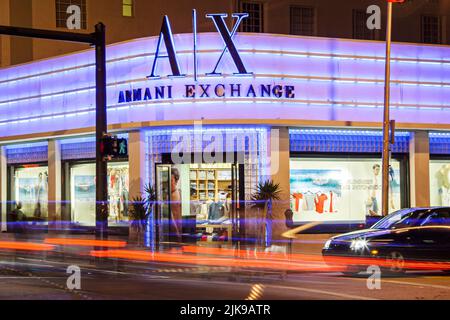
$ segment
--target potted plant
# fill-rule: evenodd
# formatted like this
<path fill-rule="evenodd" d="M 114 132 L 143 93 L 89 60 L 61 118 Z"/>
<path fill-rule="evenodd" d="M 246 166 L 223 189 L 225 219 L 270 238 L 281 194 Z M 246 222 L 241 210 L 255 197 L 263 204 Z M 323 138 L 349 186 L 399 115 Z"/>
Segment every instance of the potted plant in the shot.
<path fill-rule="evenodd" d="M 154 205 L 156 201 L 156 192 L 153 186 L 147 184 L 144 188 L 143 196 L 138 196 L 132 199 L 132 203 L 130 209 L 130 218 L 131 222 L 130 227 L 130 235 L 137 239 L 139 245 L 143 239 L 145 232 L 149 226 L 149 222 L 153 216 L 154 209 Z"/>
<path fill-rule="evenodd" d="M 263 215 L 265 231 L 265 237 L 264 242 L 266 247 L 270 247 L 272 240 L 272 227 L 273 213 L 272 215 L 273 201 L 276 200 L 280 200 L 280 196 L 281 192 L 280 185 L 275 183 L 271 179 L 261 183 L 258 183 L 256 191 L 252 196 L 252 200 L 255 206 L 263 210 Z"/>
<path fill-rule="evenodd" d="M 155 187 L 149 184 L 148 184 L 144 186 L 144 191 L 145 199 L 144 199 L 147 212 L 146 220 L 146 225 L 148 233 L 145 233 L 149 236 L 147 240 L 146 245 L 151 245 L 155 239 L 154 238 L 154 225 L 151 224 L 155 222 L 156 222 L 155 207 L 155 205 L 157 201 L 157 196 Z"/>

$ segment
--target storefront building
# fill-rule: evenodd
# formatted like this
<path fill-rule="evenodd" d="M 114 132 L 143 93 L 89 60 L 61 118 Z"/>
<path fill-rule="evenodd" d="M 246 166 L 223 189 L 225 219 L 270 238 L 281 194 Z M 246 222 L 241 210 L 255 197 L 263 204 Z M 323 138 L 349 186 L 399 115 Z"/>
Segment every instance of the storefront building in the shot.
<path fill-rule="evenodd" d="M 283 212 L 290 207 L 294 212 L 294 223 L 321 222 L 328 225 L 365 223 L 366 217 L 381 215 L 381 128 L 384 80 L 384 43 L 378 42 L 263 34 L 239 34 L 226 40 L 220 33 L 174 35 L 173 42 L 164 40 L 157 51 L 159 37 L 139 39 L 109 46 L 107 51 L 108 113 L 109 130 L 128 140 L 128 157 L 110 162 L 108 171 L 110 227 L 128 225 L 130 202 L 144 191 L 145 185 L 154 185 L 162 205 L 159 209 L 162 219 L 171 215 L 190 222 L 201 240 L 228 241 L 237 233 L 248 236 L 257 232 L 242 222 L 250 216 L 246 210 L 258 183 L 270 180 L 280 184 L 283 198 L 274 205 L 273 236 L 278 239 L 285 230 Z M 9 213 L 20 203 L 22 212 L 29 218 L 88 226 L 95 225 L 95 127 L 95 98 L 94 53 L 91 50 L 0 70 L 0 186 L 2 231 L 6 231 Z M 409 44 L 394 44 L 392 58 L 392 116 L 397 126 L 390 173 L 390 211 L 409 206 L 450 205 L 450 119 L 450 49 L 446 47 Z"/>

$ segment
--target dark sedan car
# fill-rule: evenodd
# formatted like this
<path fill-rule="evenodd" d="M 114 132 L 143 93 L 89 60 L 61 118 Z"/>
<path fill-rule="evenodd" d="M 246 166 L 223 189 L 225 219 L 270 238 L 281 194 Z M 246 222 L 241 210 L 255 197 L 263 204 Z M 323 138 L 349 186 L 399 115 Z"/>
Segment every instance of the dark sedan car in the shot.
<path fill-rule="evenodd" d="M 437 208 L 422 208 L 404 209 L 391 214 L 373 225 L 370 229 L 348 233 L 334 237 L 327 241 L 322 252 L 325 261 L 331 264 L 336 262 L 336 257 L 348 257 L 348 274 L 364 270 L 365 263 L 358 263 L 358 261 L 378 261 L 384 269 L 394 272 L 401 272 L 410 267 L 419 266 L 423 267 L 431 265 L 448 272 L 450 268 L 450 208 L 444 207 Z M 351 261 L 356 261 L 355 265 Z"/>

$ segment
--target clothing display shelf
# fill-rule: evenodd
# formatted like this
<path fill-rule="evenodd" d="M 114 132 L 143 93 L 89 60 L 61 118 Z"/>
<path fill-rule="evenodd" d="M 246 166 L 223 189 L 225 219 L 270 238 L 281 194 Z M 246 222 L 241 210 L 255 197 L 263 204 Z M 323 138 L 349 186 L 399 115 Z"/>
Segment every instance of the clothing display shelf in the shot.
<path fill-rule="evenodd" d="M 216 168 L 190 168 L 190 184 L 192 191 L 191 196 L 191 200 L 209 201 L 207 200 L 217 201 L 219 197 L 219 193 L 223 191 L 232 193 L 231 187 L 232 183 L 231 171 L 230 169 Z"/>

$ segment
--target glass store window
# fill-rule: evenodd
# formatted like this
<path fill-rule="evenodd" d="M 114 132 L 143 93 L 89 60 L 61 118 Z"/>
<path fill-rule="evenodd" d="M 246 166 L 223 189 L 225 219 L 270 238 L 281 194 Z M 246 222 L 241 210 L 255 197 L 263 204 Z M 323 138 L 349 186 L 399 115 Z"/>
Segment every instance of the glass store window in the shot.
<path fill-rule="evenodd" d="M 239 189 L 238 165 L 230 163 L 218 163 L 214 164 L 202 163 L 194 163 L 190 164 L 156 164 L 156 188 L 159 206 L 160 223 L 162 227 L 160 231 L 162 239 L 168 239 L 172 241 L 179 241 L 188 236 L 192 242 L 231 243 L 233 236 L 233 225 L 238 220 L 237 211 L 238 207 Z"/>
<path fill-rule="evenodd" d="M 36 219 L 43 220 L 47 220 L 48 216 L 48 166 L 29 165 L 27 166 L 17 167 L 13 169 L 13 183 L 12 190 L 13 202 L 21 207 L 20 209 L 28 221 L 29 220 Z"/>
<path fill-rule="evenodd" d="M 95 201 L 96 197 L 95 180 L 95 163 L 86 163 L 84 164 L 75 164 L 70 167 L 70 197 L 72 221 L 77 224 L 91 226 L 95 225 Z M 124 224 L 128 222 L 129 218 L 129 166 L 127 162 L 108 163 L 108 179 L 109 223 L 111 226 Z"/>
<path fill-rule="evenodd" d="M 430 206 L 450 206 L 450 160 L 430 160 Z"/>
<path fill-rule="evenodd" d="M 368 216 L 376 217 L 382 215 L 381 190 L 382 183 L 381 160 L 377 159 L 358 159 L 326 158 L 293 158 L 290 162 L 290 174 L 291 208 L 294 213 L 294 222 L 364 222 Z M 400 160 L 392 160 L 390 171 L 390 196 L 389 211 L 393 212 L 401 208 Z"/>

